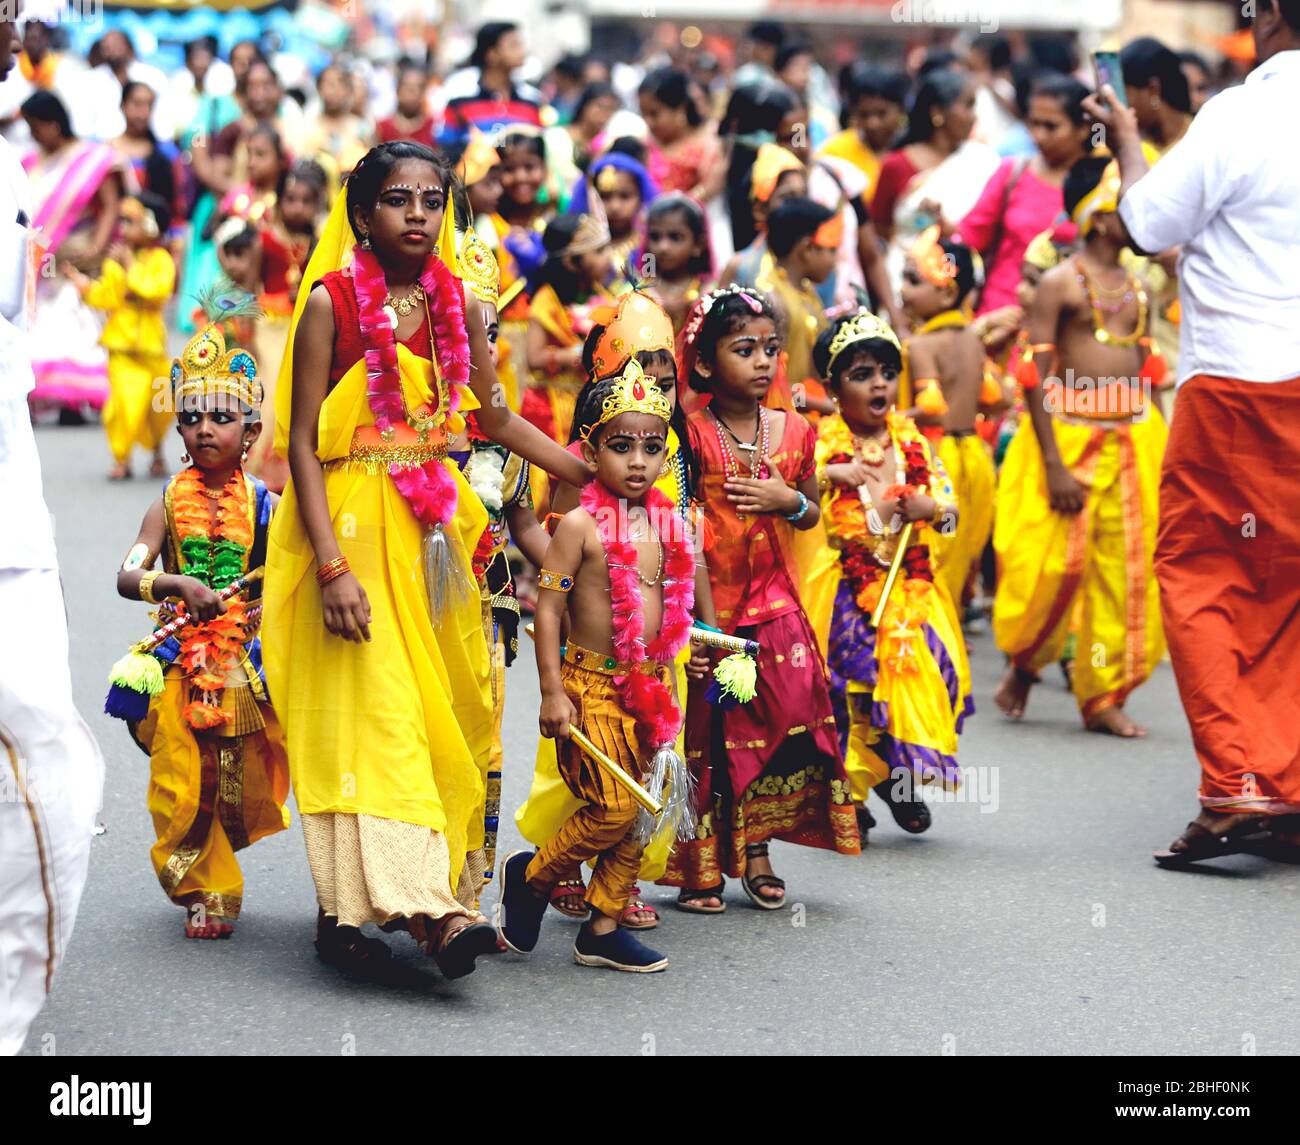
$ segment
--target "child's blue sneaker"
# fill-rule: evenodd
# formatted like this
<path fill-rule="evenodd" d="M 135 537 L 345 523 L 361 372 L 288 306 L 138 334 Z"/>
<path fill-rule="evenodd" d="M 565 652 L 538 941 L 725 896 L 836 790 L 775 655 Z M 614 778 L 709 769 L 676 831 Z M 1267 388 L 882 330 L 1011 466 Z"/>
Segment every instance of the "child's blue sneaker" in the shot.
<path fill-rule="evenodd" d="M 620 927 L 604 935 L 593 934 L 589 924 L 581 928 L 574 946 L 574 959 L 580 966 L 605 967 L 627 972 L 648 973 L 665 970 L 669 964 L 667 958 L 643 944 L 627 929 Z"/>
<path fill-rule="evenodd" d="M 532 856 L 528 851 L 520 850 L 507 857 L 503 865 L 500 883 L 499 915 L 497 933 L 511 951 L 522 954 L 530 953 L 535 947 L 539 938 L 541 922 L 548 904 L 547 899 L 536 894 L 528 885 L 526 871 Z"/>

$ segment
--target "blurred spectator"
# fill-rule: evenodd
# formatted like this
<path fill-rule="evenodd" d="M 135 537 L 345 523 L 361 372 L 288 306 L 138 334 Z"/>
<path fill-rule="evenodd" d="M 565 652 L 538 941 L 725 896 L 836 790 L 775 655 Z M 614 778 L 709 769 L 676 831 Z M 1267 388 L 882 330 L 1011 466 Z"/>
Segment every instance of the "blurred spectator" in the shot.
<path fill-rule="evenodd" d="M 973 206 L 999 161 L 991 147 L 973 139 L 976 79 L 957 69 L 941 69 L 928 73 L 918 87 L 909 116 L 908 130 L 896 149 L 883 161 L 870 211 L 876 228 L 889 245 L 887 257 L 890 281 L 897 290 L 907 252 L 922 232 L 934 224 L 962 218 Z"/>
<path fill-rule="evenodd" d="M 1142 37 L 1124 45 L 1120 55 L 1128 102 L 1136 113 L 1139 130 L 1144 140 L 1148 142 L 1162 155 L 1187 132 L 1192 120 L 1192 108 L 1189 85 L 1178 56 L 1157 39 L 1150 37 Z"/>
<path fill-rule="evenodd" d="M 778 79 L 792 90 L 802 100 L 808 116 L 806 126 L 808 137 L 807 144 L 811 150 L 819 150 L 836 130 L 835 111 L 815 97 L 812 90 L 815 58 L 812 46 L 808 41 L 788 41 L 776 56 L 775 68 Z"/>
<path fill-rule="evenodd" d="M 759 21 L 749 27 L 741 46 L 743 62 L 733 76 L 734 87 L 774 80 L 777 56 L 786 39 L 786 31 L 781 23 L 770 21 Z"/>
<path fill-rule="evenodd" d="M 578 102 L 585 85 L 583 77 L 585 58 L 578 54 L 566 53 L 557 60 L 551 71 L 551 84 L 550 105 L 556 116 L 556 124 L 566 124 L 574 118 Z"/>
<path fill-rule="evenodd" d="M 1177 53 L 1189 90 L 1190 110 L 1194 116 L 1206 101 L 1214 92 L 1214 86 L 1211 67 L 1205 58 L 1195 51 L 1188 50 Z"/>
<path fill-rule="evenodd" d="M 54 49 L 54 28 L 33 18 L 23 25 L 23 50 L 17 57 L 17 67 L 0 89 L 0 131 L 14 145 L 31 145 L 25 118 L 20 113 L 21 104 L 35 91 L 48 91 L 59 97 L 72 116 L 72 126 L 78 136 L 93 137 L 99 126 L 99 118 L 93 101 L 87 98 L 90 81 L 89 69 L 74 56 Z"/>
<path fill-rule="evenodd" d="M 170 94 L 178 131 L 183 134 L 194 122 L 205 96 L 216 98 L 233 97 L 235 77 L 232 67 L 218 57 L 216 40 L 209 35 L 185 43 L 184 51 L 185 67 L 171 76 Z"/>
<path fill-rule="evenodd" d="M 433 118 L 429 113 L 427 104 L 428 74 L 423 66 L 408 62 L 401 66 L 396 89 L 397 105 L 393 115 L 379 122 L 377 126 L 378 142 L 389 142 L 403 139 L 415 141 L 431 147 L 435 145 L 436 133 Z"/>
<path fill-rule="evenodd" d="M 566 206 L 567 195 L 591 162 L 595 141 L 606 129 L 620 102 L 609 84 L 594 83 L 585 87 L 574 105 L 572 122 L 548 128 L 544 134 L 547 160 L 551 184 L 561 192 L 561 208 Z"/>
<path fill-rule="evenodd" d="M 978 201 L 958 226 L 962 242 L 983 255 L 987 277 L 977 313 L 984 313 L 1015 305 L 1025 251 L 1031 239 L 1052 227 L 1064 210 L 1062 188 L 1070 168 L 1091 151 L 1091 124 L 1082 105 L 1090 90 L 1074 77 L 1047 72 L 1034 82 L 1028 102 L 1028 123 L 1037 150 L 1031 158 L 1005 158 L 986 184 Z"/>
<path fill-rule="evenodd" d="M 122 88 L 131 81 L 144 83 L 154 91 L 156 98 L 151 123 L 155 137 L 172 142 L 176 137 L 178 128 L 171 102 L 171 83 L 161 69 L 137 60 L 133 43 L 124 31 L 111 28 L 99 41 L 103 62 L 94 69 L 99 85 L 90 92 L 102 117 L 97 134 L 99 138 L 108 139 L 120 135 L 126 127 L 120 108 Z"/>
<path fill-rule="evenodd" d="M 893 145 L 906 123 L 906 108 L 910 87 L 907 75 L 900 69 L 859 62 L 844 70 L 842 91 L 844 130 L 830 138 L 817 154 L 847 161 L 855 166 L 866 178 L 866 194 L 873 195 L 882 157 Z"/>
<path fill-rule="evenodd" d="M 121 109 L 125 124 L 124 132 L 111 141 L 132 174 L 136 189 L 152 193 L 167 205 L 172 220 L 168 242 L 178 246 L 183 237 L 183 225 L 188 212 L 184 192 L 185 174 L 178 147 L 171 140 L 159 140 L 152 131 L 151 120 L 156 97 L 152 89 L 137 81 L 129 81 L 122 90 Z"/>
<path fill-rule="evenodd" d="M 373 136 L 365 120 L 355 112 L 355 93 L 352 74 L 341 65 L 334 63 L 323 69 L 317 78 L 318 111 L 307 115 L 295 134 L 290 136 L 290 145 L 296 157 L 317 159 L 335 181 L 350 172 L 373 144 Z"/>
<path fill-rule="evenodd" d="M 533 128 L 541 128 L 541 93 L 529 85 L 515 84 L 511 76 L 526 60 L 526 46 L 517 25 L 506 22 L 490 22 L 478 29 L 474 50 L 465 69 L 448 78 L 444 90 L 447 100 L 439 140 L 445 148 L 463 147 L 467 142 L 471 125 L 480 131 L 491 134 L 511 125 L 522 125 Z"/>

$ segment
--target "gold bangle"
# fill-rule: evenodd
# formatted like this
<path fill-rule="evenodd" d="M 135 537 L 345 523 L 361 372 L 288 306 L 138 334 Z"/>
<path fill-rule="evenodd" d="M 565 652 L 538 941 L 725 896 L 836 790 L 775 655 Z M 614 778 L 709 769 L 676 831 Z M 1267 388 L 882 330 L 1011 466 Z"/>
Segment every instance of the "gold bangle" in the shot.
<path fill-rule="evenodd" d="M 831 487 L 832 483 L 827 471 L 827 467 L 823 466 L 817 470 L 817 486 L 820 494 L 825 494 Z"/>
<path fill-rule="evenodd" d="M 318 584 L 322 587 L 341 576 L 351 571 L 346 557 L 341 556 L 317 568 L 316 577 Z"/>
<path fill-rule="evenodd" d="M 575 583 L 574 577 L 570 574 L 563 574 L 541 568 L 539 575 L 539 588 L 548 589 L 564 593 L 571 591 Z"/>
<path fill-rule="evenodd" d="M 161 603 L 153 596 L 153 583 L 163 574 L 162 570 L 144 572 L 139 584 L 138 589 L 139 598 L 146 603 L 155 604 Z"/>

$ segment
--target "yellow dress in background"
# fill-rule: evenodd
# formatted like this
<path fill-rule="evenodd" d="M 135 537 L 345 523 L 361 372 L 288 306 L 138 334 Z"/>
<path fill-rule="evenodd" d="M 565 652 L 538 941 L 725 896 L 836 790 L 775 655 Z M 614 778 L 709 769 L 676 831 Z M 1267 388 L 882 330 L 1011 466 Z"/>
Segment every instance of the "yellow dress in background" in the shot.
<path fill-rule="evenodd" d="M 171 360 L 167 353 L 167 336 L 162 311 L 175 286 L 176 266 L 168 250 L 160 246 L 138 251 L 129 269 L 113 259 L 104 259 L 99 277 L 83 293 L 85 304 L 109 314 L 99 343 L 108 351 L 109 396 L 103 411 L 103 423 L 113 457 L 120 463 L 128 462 L 134 445 L 153 452 L 175 420 L 168 377 Z"/>
<path fill-rule="evenodd" d="M 423 529 L 389 475 L 382 447 L 353 441 L 360 429 L 375 437 L 363 358 L 345 374 L 321 405 L 317 455 L 323 464 L 330 519 L 342 553 L 365 590 L 372 610 L 371 642 L 356 644 L 329 633 L 324 625 L 315 558 L 291 482 L 281 501 L 269 539 L 263 643 L 267 679 L 286 735 L 291 771 L 321 905 L 347 926 L 423 912 L 438 917 L 455 908 L 447 882 L 456 888 L 467 852 L 484 845 L 482 762 L 489 757 L 494 731 L 490 660 L 477 591 L 433 619 L 421 569 Z M 448 533 L 461 547 L 465 570 L 487 521 L 485 509 L 446 454 L 446 425 L 430 430 L 428 443 L 395 446 L 440 457 L 459 488 L 458 507 Z M 397 358 L 407 410 L 434 410 L 433 364 L 398 343 Z M 278 400 L 287 413 L 290 389 L 282 375 Z M 341 903 L 335 911 L 325 899 L 335 893 L 335 879 Z M 461 409 L 475 408 L 473 396 L 464 390 Z"/>

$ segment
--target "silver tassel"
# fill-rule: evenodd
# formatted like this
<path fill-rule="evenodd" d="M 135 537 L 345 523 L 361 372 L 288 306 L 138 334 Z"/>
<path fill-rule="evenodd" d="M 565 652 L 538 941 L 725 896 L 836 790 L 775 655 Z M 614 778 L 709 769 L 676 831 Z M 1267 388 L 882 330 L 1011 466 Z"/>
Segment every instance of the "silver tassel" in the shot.
<path fill-rule="evenodd" d="M 643 808 L 639 811 L 637 825 L 638 837 L 644 846 L 663 830 L 671 831 L 678 840 L 686 841 L 694 837 L 697 824 L 695 809 L 696 782 L 693 775 L 682 757 L 672 745 L 664 745 L 657 749 L 652 759 L 649 772 L 643 785 L 648 793 L 654 800 L 664 805 L 658 820 Z"/>
<path fill-rule="evenodd" d="M 457 541 L 447 535 L 441 524 L 436 524 L 425 536 L 422 546 L 422 558 L 424 577 L 432 616 L 435 620 L 449 610 L 461 606 L 473 597 L 474 586 L 461 553 L 461 547 Z"/>

